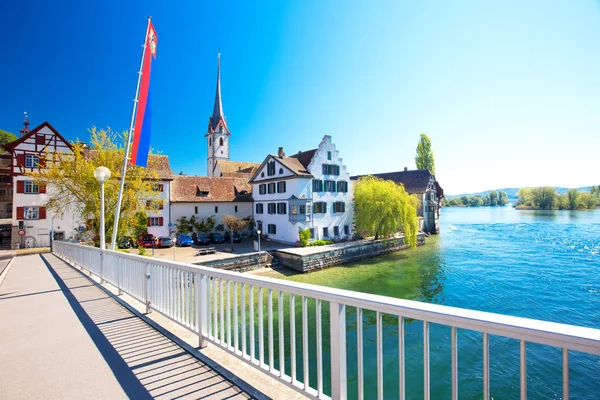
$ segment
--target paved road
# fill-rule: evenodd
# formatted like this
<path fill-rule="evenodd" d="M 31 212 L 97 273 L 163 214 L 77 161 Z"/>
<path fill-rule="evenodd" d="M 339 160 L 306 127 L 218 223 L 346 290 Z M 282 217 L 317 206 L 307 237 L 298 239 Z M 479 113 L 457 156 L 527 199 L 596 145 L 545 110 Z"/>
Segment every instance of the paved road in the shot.
<path fill-rule="evenodd" d="M 51 254 L 18 257 L 0 288 L 0 362 L 2 369 L 0 376 L 0 399 L 112 399 L 135 398 L 181 399 L 186 398 L 235 399 L 250 398 L 242 390 L 202 363 L 119 304 L 83 275 Z"/>

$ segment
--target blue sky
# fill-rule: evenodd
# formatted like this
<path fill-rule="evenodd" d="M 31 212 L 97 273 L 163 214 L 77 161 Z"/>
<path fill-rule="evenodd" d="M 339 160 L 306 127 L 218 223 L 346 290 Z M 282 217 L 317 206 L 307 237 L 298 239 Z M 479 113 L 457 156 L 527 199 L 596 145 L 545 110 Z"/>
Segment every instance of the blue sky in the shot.
<path fill-rule="evenodd" d="M 27 111 L 34 126 L 46 119 L 68 138 L 86 138 L 89 126 L 128 129 L 147 15 L 151 15 L 159 37 L 158 56 L 153 65 L 153 147 L 169 156 L 174 173 L 206 175 L 205 131 L 214 98 L 217 52 L 221 48 L 223 105 L 232 135 L 231 159 L 260 162 L 282 145 L 288 154 L 316 147 L 325 133 L 331 135 L 352 175 L 414 168 L 415 149 L 421 132 L 430 135 L 435 153 L 437 177 L 448 194 L 504 187 L 551 185 L 571 187 L 599 184 L 600 114 L 600 7 L 594 1 L 383 1 L 205 2 L 195 1 L 55 2 L 25 1 L 0 3 L 0 128 L 14 132 L 20 130 L 23 111 Z"/>

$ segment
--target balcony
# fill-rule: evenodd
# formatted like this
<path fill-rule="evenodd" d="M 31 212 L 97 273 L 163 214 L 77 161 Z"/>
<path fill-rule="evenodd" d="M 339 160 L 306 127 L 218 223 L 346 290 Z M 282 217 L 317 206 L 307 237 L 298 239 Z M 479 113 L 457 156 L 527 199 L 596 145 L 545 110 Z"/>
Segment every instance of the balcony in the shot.
<path fill-rule="evenodd" d="M 291 214 L 290 212 L 289 217 L 289 221 L 294 223 L 297 222 L 306 222 L 310 221 L 311 217 L 311 215 L 309 214 Z"/>

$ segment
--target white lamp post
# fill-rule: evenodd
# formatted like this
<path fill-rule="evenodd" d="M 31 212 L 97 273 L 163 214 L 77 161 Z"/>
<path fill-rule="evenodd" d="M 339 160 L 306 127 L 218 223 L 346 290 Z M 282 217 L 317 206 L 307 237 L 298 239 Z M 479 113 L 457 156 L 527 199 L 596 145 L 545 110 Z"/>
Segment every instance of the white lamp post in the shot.
<path fill-rule="evenodd" d="M 257 231 L 258 237 L 258 251 L 260 254 L 260 240 L 261 230 L 259 230 Z"/>
<path fill-rule="evenodd" d="M 104 203 L 104 183 L 110 178 L 111 174 L 110 170 L 103 166 L 99 166 L 94 171 L 94 176 L 100 183 L 101 204 L 100 213 L 100 249 L 105 250 L 105 231 L 104 210 L 105 206 Z"/>

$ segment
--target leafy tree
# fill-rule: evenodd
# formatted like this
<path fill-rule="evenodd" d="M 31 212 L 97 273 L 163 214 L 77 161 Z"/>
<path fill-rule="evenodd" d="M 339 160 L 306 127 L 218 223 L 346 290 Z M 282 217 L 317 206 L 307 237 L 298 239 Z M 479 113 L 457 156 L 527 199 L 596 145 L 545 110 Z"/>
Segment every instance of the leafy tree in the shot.
<path fill-rule="evenodd" d="M 586 208 L 591 209 L 595 208 L 597 203 L 595 198 L 590 194 L 592 193 L 585 192 L 580 194 L 580 200 L 582 207 Z"/>
<path fill-rule="evenodd" d="M 420 140 L 417 146 L 416 153 L 415 161 L 417 169 L 427 169 L 433 174 L 435 174 L 434 154 L 431 148 L 431 142 L 429 138 L 426 134 L 422 133 L 420 137 Z"/>
<path fill-rule="evenodd" d="M 176 224 L 175 225 L 177 230 L 177 234 L 187 234 L 193 231 L 193 226 L 192 221 L 188 220 L 186 216 L 182 216 L 176 220 Z"/>
<path fill-rule="evenodd" d="M 499 191 L 498 194 L 498 204 L 502 206 L 506 205 L 509 201 L 508 198 L 507 193 L 503 191 Z"/>
<path fill-rule="evenodd" d="M 107 128 L 99 130 L 94 127 L 90 131 L 90 147 L 86 148 L 78 144 L 73 144 L 73 152 L 45 154 L 45 166 L 29 174 L 38 184 L 47 186 L 48 200 L 46 204 L 47 209 L 56 215 L 62 216 L 67 211 L 72 211 L 83 219 L 89 219 L 93 222 L 87 226 L 92 230 L 92 235 L 97 236 L 100 212 L 100 185 L 93 175 L 94 170 L 99 166 L 106 166 L 111 172 L 111 178 L 105 184 L 105 206 L 106 234 L 109 239 L 112 234 L 116 206 L 120 183 L 120 177 L 124 155 L 126 133 L 120 134 Z M 157 193 L 152 191 L 152 182 L 159 178 L 152 168 L 153 162 L 150 157 L 149 168 L 130 166 L 127 171 L 125 188 L 121 206 L 121 215 L 118 228 L 118 237 L 129 233 L 136 222 L 136 212 L 146 209 L 146 200 L 158 199 Z"/>
<path fill-rule="evenodd" d="M 223 224 L 227 227 L 231 234 L 230 236 L 231 240 L 231 244 L 233 245 L 233 233 L 238 232 L 246 228 L 247 224 L 246 220 L 236 217 L 232 215 L 225 215 L 222 219 Z"/>
<path fill-rule="evenodd" d="M 497 206 L 499 203 L 498 198 L 499 200 L 498 193 L 495 191 L 493 190 L 488 193 L 489 201 L 489 205 L 492 206 Z"/>
<path fill-rule="evenodd" d="M 306 247 L 308 243 L 311 236 L 310 228 L 309 230 L 308 228 L 299 232 L 299 238 L 300 246 L 302 247 Z"/>
<path fill-rule="evenodd" d="M 535 207 L 543 209 L 552 209 L 556 200 L 557 195 L 556 190 L 552 187 L 548 186 L 544 186 L 531 189 L 531 193 L 532 201 Z"/>
<path fill-rule="evenodd" d="M 468 206 L 469 204 L 469 198 L 466 196 L 462 196 L 460 199 L 462 203 L 464 206 Z"/>
<path fill-rule="evenodd" d="M 517 203 L 517 205 L 530 206 L 532 205 L 532 194 L 531 189 L 527 188 L 521 188 L 517 193 L 518 198 Z"/>
<path fill-rule="evenodd" d="M 359 179 L 355 186 L 354 200 L 355 204 L 355 220 L 358 231 L 367 235 L 374 235 L 377 240 L 381 234 L 385 236 L 403 231 L 405 243 L 412 247 L 416 247 L 418 226 L 417 213 L 418 200 L 406 192 L 403 186 L 390 181 L 386 181 L 372 176 L 368 176 Z"/>
<path fill-rule="evenodd" d="M 134 222 L 132 229 L 132 234 L 135 240 L 137 240 L 143 235 L 147 233 L 147 225 L 148 217 L 145 211 L 139 211 L 135 213 Z"/>
<path fill-rule="evenodd" d="M 9 143 L 18 139 L 19 138 L 15 135 L 9 132 L 0 129 L 0 145 L 3 145 Z"/>
<path fill-rule="evenodd" d="M 572 210 L 574 210 L 580 208 L 580 204 L 579 197 L 580 194 L 577 189 L 569 189 L 566 194 L 567 202 L 567 207 Z"/>

